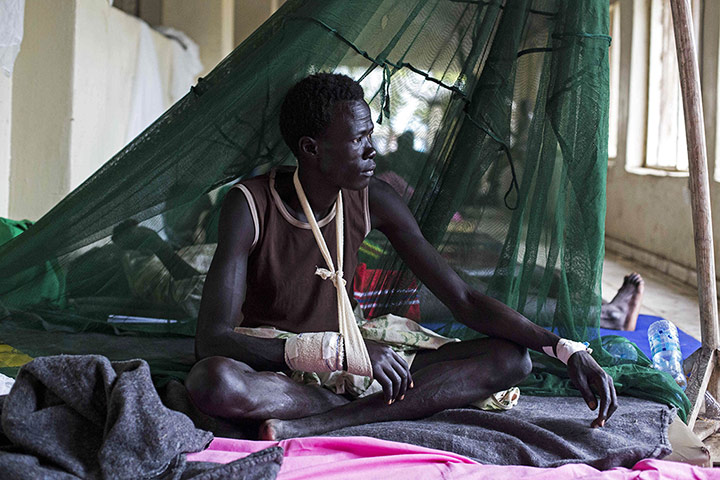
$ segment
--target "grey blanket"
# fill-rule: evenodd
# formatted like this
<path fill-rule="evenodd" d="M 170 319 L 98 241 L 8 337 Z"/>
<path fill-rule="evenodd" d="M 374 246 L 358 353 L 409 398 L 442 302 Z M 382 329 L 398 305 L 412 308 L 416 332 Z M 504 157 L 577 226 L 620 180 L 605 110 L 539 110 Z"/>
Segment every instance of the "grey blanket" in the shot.
<path fill-rule="evenodd" d="M 674 412 L 668 407 L 654 402 L 628 397 L 619 398 L 619 408 L 603 428 L 591 429 L 589 425 L 595 416 L 580 397 L 541 397 L 521 396 L 520 402 L 514 409 L 504 412 L 487 412 L 474 409 L 460 409 L 446 410 L 424 420 L 386 422 L 346 428 L 328 434 L 335 436 L 369 436 L 387 440 L 404 442 L 453 452 L 470 457 L 482 463 L 502 465 L 524 465 L 540 467 L 553 467 L 569 463 L 585 463 L 599 469 L 606 469 L 618 466 L 631 467 L 642 458 L 660 458 L 671 452 L 667 431 Z"/>
<path fill-rule="evenodd" d="M 22 368 L 9 395 L 2 398 L 2 430 L 0 434 L 0 479 L 46 478 L 51 479 L 99 478 L 112 479 L 189 479 L 208 480 L 228 478 L 275 479 L 284 455 L 281 448 L 268 449 L 226 465 L 186 462 L 184 453 L 202 450 L 212 439 L 212 434 L 196 428 L 187 416 L 163 406 L 152 382 L 147 364 L 141 360 L 111 363 L 105 357 L 89 355 L 85 356 L 61 356 L 37 358 Z"/>

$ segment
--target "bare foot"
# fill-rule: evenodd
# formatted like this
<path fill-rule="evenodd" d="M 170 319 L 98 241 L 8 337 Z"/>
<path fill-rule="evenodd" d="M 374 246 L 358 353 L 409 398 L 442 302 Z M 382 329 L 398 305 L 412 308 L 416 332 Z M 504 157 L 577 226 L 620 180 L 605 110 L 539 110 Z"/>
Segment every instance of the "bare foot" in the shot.
<path fill-rule="evenodd" d="M 333 429 L 328 427 L 326 422 L 321 421 L 323 414 L 292 420 L 268 419 L 260 425 L 258 436 L 258 440 L 274 440 L 278 441 L 290 438 L 295 438 L 319 435 Z"/>
<path fill-rule="evenodd" d="M 282 431 L 281 425 L 282 421 L 275 419 L 270 419 L 263 422 L 260 426 L 258 436 L 258 440 L 281 440 L 286 437 L 281 437 L 280 434 Z"/>
<path fill-rule="evenodd" d="M 644 281 L 638 273 L 634 272 L 629 275 L 625 276 L 623 284 L 611 302 L 602 306 L 601 315 L 601 327 L 606 328 L 629 331 L 634 331 L 636 327 L 636 323 L 642 301 L 644 286 Z"/>

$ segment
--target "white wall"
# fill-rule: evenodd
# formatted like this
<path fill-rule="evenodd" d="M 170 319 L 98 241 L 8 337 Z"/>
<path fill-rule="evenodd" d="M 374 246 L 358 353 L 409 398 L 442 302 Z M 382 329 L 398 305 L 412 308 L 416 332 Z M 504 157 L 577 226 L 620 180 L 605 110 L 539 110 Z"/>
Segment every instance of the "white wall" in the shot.
<path fill-rule="evenodd" d="M 27 218 L 35 220 L 45 213 L 69 191 L 70 132 L 72 124 L 72 98 L 75 1 L 47 2 L 43 0 L 27 0 L 25 9 L 23 42 L 16 61 L 12 79 L 12 102 L 10 186 L 9 217 L 17 219 Z"/>
<path fill-rule="evenodd" d="M 255 30 L 271 16 L 284 1 L 276 0 L 256 1 L 258 0 L 235 0 L 235 12 L 234 39 L 237 46 L 241 43 Z"/>
<path fill-rule="evenodd" d="M 173 27 L 184 32 L 197 43 L 199 47 L 201 60 L 205 68 L 204 75 L 214 68 L 236 45 L 233 40 L 235 16 L 234 9 L 234 0 L 218 0 L 199 2 L 195 0 L 164 0 L 162 10 L 162 21 L 164 25 Z M 269 0 L 260 0 L 260 4 Z"/>

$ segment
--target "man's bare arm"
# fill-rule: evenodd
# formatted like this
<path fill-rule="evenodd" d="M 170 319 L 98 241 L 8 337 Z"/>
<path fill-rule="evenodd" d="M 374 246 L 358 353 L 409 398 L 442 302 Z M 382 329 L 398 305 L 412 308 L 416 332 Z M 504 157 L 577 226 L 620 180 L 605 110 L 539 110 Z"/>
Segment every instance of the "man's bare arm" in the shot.
<path fill-rule="evenodd" d="M 223 356 L 242 361 L 257 370 L 281 371 L 287 369 L 284 359 L 284 340 L 259 338 L 235 333 L 234 329 L 242 315 L 241 310 L 245 297 L 246 290 L 247 262 L 254 235 L 254 226 L 247 201 L 242 192 L 237 189 L 231 189 L 225 197 L 219 220 L 219 236 L 218 245 L 206 278 L 200 308 L 195 343 L 195 353 L 198 360 L 211 356 Z"/>
<path fill-rule="evenodd" d="M 536 325 L 514 310 L 500 302 L 477 291 L 467 285 L 423 236 L 415 219 L 405 204 L 389 185 L 379 180 L 373 180 L 370 186 L 370 202 L 372 226 L 385 234 L 402 259 L 419 279 L 450 309 L 456 319 L 473 329 L 489 336 L 506 339 L 518 344 L 541 352 L 543 346 L 555 345 L 560 337 Z"/>
<path fill-rule="evenodd" d="M 369 190 L 372 227 L 385 234 L 402 259 L 419 279 L 450 309 L 456 319 L 473 329 L 489 336 L 505 339 L 540 352 L 543 346 L 555 346 L 559 339 L 557 335 L 533 323 L 519 313 L 502 303 L 475 290 L 465 283 L 423 236 L 415 219 L 403 201 L 388 184 L 373 178 Z M 616 395 L 612 380 L 586 351 L 574 353 L 568 362 L 568 370 L 570 377 L 591 409 L 598 407 L 593 390 L 601 400 L 598 418 L 593 422 L 593 426 L 602 426 L 616 408 Z"/>

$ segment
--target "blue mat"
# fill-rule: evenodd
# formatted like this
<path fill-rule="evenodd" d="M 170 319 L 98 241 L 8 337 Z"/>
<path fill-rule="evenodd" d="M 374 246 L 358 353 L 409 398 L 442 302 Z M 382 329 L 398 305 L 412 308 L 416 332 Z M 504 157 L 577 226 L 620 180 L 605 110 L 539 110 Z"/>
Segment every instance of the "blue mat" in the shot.
<path fill-rule="evenodd" d="M 599 328 L 600 336 L 612 335 L 624 337 L 637 345 L 640 350 L 652 360 L 650 348 L 647 333 L 649 326 L 657 320 L 662 320 L 662 317 L 641 314 L 638 317 L 635 331 L 624 331 Z M 696 351 L 701 346 L 701 342 L 678 328 L 679 339 L 683 360 Z M 452 336 L 452 334 L 442 330 L 448 325 L 438 322 L 421 322 L 422 326 L 441 333 Z"/>
<path fill-rule="evenodd" d="M 621 336 L 635 343 L 641 351 L 651 358 L 651 352 L 647 332 L 650 325 L 658 320 L 662 320 L 661 317 L 646 315 L 639 315 L 635 331 L 622 331 L 600 328 L 600 336 L 611 335 Z M 678 328 L 679 340 L 683 358 L 685 359 L 697 350 L 701 346 L 701 342 Z"/>

